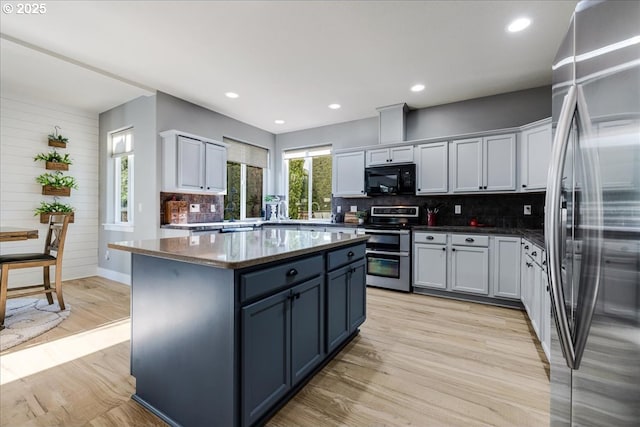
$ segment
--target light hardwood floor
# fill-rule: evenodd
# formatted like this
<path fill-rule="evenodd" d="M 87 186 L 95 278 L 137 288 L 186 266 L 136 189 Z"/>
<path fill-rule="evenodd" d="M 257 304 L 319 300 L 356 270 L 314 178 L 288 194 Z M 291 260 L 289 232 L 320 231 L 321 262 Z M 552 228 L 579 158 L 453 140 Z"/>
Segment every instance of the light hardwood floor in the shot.
<path fill-rule="evenodd" d="M 368 288 L 367 320 L 356 338 L 268 422 L 268 426 L 468 426 L 485 425 L 508 426 L 548 426 L 549 410 L 548 366 L 542 351 L 531 332 L 525 314 L 520 311 L 419 295 Z M 128 324 L 130 287 L 101 278 L 92 277 L 64 282 L 65 299 L 72 307 L 71 315 L 61 325 L 39 337 L 0 354 L 0 426 L 7 426 L 161 426 L 166 425 L 130 399 L 136 380 L 129 375 L 129 347 Z M 8 382 L 1 380 L 17 373 L 21 365 L 34 358 L 55 363 L 62 361 L 60 365 Z M 69 339 L 77 340 L 70 346 L 78 347 L 83 339 L 103 349 L 67 360 L 60 346 Z M 120 331 L 105 338 L 105 331 Z M 99 343 L 90 341 L 95 334 Z"/>

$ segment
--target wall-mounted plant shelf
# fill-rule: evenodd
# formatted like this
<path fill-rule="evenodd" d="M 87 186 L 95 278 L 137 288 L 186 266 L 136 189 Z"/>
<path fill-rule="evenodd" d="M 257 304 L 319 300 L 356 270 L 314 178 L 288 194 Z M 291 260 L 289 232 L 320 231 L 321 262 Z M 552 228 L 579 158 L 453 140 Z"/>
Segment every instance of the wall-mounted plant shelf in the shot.
<path fill-rule="evenodd" d="M 74 223 L 74 217 L 75 212 L 65 213 L 67 212 L 47 212 L 43 213 L 40 213 L 40 223 L 44 224 L 49 223 L 50 217 L 52 215 L 66 215 L 70 216 L 69 224 L 70 223 Z"/>
<path fill-rule="evenodd" d="M 42 195 L 61 196 L 66 197 L 70 196 L 71 191 L 71 187 L 56 187 L 49 185 L 44 185 L 42 188 Z"/>

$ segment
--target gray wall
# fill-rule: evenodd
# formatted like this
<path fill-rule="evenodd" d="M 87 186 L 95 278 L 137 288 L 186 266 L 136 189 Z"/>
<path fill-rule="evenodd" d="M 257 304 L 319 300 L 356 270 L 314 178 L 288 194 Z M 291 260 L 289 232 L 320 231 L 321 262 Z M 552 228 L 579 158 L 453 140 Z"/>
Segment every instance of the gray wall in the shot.
<path fill-rule="evenodd" d="M 158 154 L 156 139 L 156 96 L 143 96 L 100 114 L 99 119 L 99 230 L 98 267 L 130 275 L 130 254 L 120 251 L 109 250 L 109 260 L 105 259 L 108 242 L 156 238 L 159 226 L 158 204 L 159 192 L 158 182 L 155 178 Z M 109 209 L 108 201 L 114 197 L 113 190 L 109 184 L 113 179 L 113 171 L 109 167 L 111 159 L 109 152 L 109 132 L 133 126 L 134 132 L 134 203 L 131 207 L 134 211 L 134 232 L 110 231 L 105 230 L 102 224 L 113 223 L 115 214 Z"/>
<path fill-rule="evenodd" d="M 519 126 L 552 116 L 551 115 L 551 90 L 550 85 L 536 88 L 469 100 L 409 111 L 406 122 L 406 140 L 414 140 L 464 134 Z M 352 148 L 378 144 L 378 117 L 365 119 L 276 135 L 275 169 L 278 174 L 276 178 L 276 193 L 280 195 L 284 187 L 284 178 L 280 173 L 282 169 L 282 152 L 289 149 L 331 143 L 334 149 Z"/>
<path fill-rule="evenodd" d="M 410 111 L 407 116 L 406 126 L 407 140 L 412 140 L 478 132 L 524 125 L 551 116 L 551 86 L 545 86 L 536 88 L 479 98 Z"/>
<path fill-rule="evenodd" d="M 191 103 L 162 92 L 157 92 L 157 132 L 174 129 L 220 141 L 225 137 L 248 143 L 268 149 L 270 153 L 270 170 L 274 171 L 274 162 L 275 136 L 271 133 Z M 273 182 L 274 173 L 269 173 L 266 185 L 268 194 L 274 190 Z M 158 145 L 161 139 L 158 135 Z M 160 173 L 158 169 L 158 179 Z"/>

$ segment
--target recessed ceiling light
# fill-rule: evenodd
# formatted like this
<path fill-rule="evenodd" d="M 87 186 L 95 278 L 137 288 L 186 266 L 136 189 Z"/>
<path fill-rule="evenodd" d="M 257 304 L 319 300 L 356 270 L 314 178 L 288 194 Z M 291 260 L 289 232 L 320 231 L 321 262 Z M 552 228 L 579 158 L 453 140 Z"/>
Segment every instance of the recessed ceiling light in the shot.
<path fill-rule="evenodd" d="M 226 96 L 229 98 L 235 99 L 239 97 L 240 96 L 236 93 L 232 92 L 226 92 L 225 95 Z"/>
<path fill-rule="evenodd" d="M 341 105 L 336 103 L 335 103 L 328 105 L 328 108 L 336 110 L 337 109 L 341 108 Z"/>
<path fill-rule="evenodd" d="M 278 119 L 273 121 L 275 122 L 273 123 L 278 124 L 284 124 L 285 122 L 284 120 Z"/>
<path fill-rule="evenodd" d="M 414 92 L 419 92 L 425 89 L 425 85 L 421 84 L 415 84 L 409 89 Z"/>
<path fill-rule="evenodd" d="M 507 29 L 510 32 L 517 32 L 521 31 L 525 29 L 531 24 L 531 20 L 528 18 L 518 18 L 510 23 Z"/>

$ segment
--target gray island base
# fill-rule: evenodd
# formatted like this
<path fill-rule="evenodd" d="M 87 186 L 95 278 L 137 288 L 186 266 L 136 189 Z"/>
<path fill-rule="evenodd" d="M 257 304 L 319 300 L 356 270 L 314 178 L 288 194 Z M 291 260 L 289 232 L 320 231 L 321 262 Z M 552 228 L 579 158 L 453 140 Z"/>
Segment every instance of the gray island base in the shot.
<path fill-rule="evenodd" d="M 131 373 L 136 379 L 136 391 L 132 398 L 173 426 L 250 426 L 263 424 L 301 388 L 356 335 L 366 316 L 365 267 L 365 242 L 368 237 L 325 232 L 272 229 L 239 233 L 216 233 L 187 237 L 112 243 L 109 248 L 132 252 L 131 353 Z"/>

